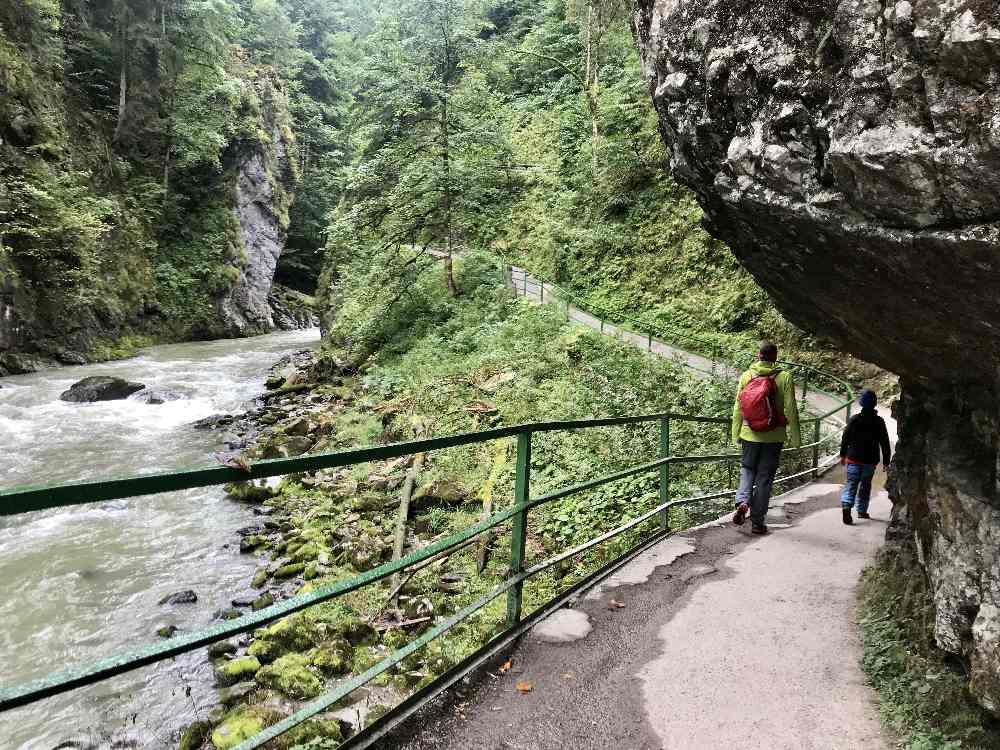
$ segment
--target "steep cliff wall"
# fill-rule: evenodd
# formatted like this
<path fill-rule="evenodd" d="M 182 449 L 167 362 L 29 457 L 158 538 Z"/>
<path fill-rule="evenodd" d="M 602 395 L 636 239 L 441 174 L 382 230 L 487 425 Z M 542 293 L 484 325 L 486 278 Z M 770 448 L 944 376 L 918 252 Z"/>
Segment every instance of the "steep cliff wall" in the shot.
<path fill-rule="evenodd" d="M 998 483 L 1000 409 L 1000 8 L 986 0 L 638 0 L 633 27 L 674 173 L 695 191 L 705 211 L 708 230 L 725 241 L 793 322 L 838 341 L 848 351 L 899 373 L 904 384 L 895 498 L 902 512 L 893 532 L 914 540 L 936 598 L 936 638 L 941 647 L 969 660 L 974 693 L 987 708 L 1000 713 L 1000 487 Z"/>
<path fill-rule="evenodd" d="M 245 146 L 235 148 L 234 167 L 233 211 L 239 226 L 238 246 L 241 254 L 232 262 L 238 275 L 233 287 L 224 294 L 219 303 L 219 312 L 224 334 L 236 336 L 249 335 L 273 331 L 276 327 L 270 297 L 279 259 L 283 251 L 289 226 L 288 213 L 296 176 L 289 152 L 295 142 L 290 127 L 286 100 L 276 82 L 263 77 L 256 82 L 261 100 L 261 129 L 257 137 Z"/>

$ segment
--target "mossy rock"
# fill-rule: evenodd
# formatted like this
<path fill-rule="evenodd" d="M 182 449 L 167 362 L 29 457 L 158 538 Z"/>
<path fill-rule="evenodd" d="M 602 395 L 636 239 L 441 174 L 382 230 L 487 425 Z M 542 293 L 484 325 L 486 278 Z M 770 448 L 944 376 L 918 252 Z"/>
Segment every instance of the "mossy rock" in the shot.
<path fill-rule="evenodd" d="M 310 650 L 320 642 L 321 638 L 315 623 L 303 615 L 294 615 L 278 621 L 258 633 L 255 641 L 248 650 L 248 654 L 256 657 L 265 662 L 270 662 L 289 652 L 304 652 Z"/>
<path fill-rule="evenodd" d="M 236 482 L 225 485 L 225 490 L 229 498 L 241 502 L 255 504 L 259 504 L 274 497 L 274 492 L 270 487 L 258 485 L 251 481 L 244 482 Z"/>
<path fill-rule="evenodd" d="M 262 458 L 267 459 L 288 458 L 298 456 L 308 452 L 313 446 L 313 440 L 307 437 L 274 434 L 260 447 Z"/>
<path fill-rule="evenodd" d="M 310 669 L 310 661 L 308 657 L 302 654 L 290 653 L 279 658 L 272 664 L 261 669 L 257 673 L 255 678 L 259 684 L 277 690 L 291 698 L 299 700 L 313 698 L 322 693 L 323 683 Z"/>
<path fill-rule="evenodd" d="M 293 563 L 280 567 L 275 571 L 274 576 L 277 579 L 287 579 L 298 575 L 304 572 L 306 566 L 302 563 Z"/>
<path fill-rule="evenodd" d="M 314 541 L 309 541 L 300 546 L 294 552 L 289 548 L 289 554 L 291 554 L 293 561 L 304 563 L 310 562 L 315 560 L 323 553 L 327 551 L 325 547 Z"/>
<path fill-rule="evenodd" d="M 269 572 L 265 569 L 259 569 L 254 575 L 251 586 L 254 588 L 262 588 L 266 583 L 269 577 Z"/>
<path fill-rule="evenodd" d="M 255 599 L 251 606 L 253 612 L 255 612 L 271 606 L 274 604 L 274 596 L 268 592 Z"/>
<path fill-rule="evenodd" d="M 211 644 L 208 648 L 208 655 L 210 659 L 221 658 L 236 653 L 237 649 L 237 645 L 229 641 L 222 641 Z"/>
<path fill-rule="evenodd" d="M 243 657 L 224 662 L 216 666 L 215 672 L 218 683 L 224 686 L 232 685 L 254 676 L 261 668 L 261 663 L 256 657 L 248 655 Z"/>
<path fill-rule="evenodd" d="M 250 646 L 247 651 L 248 655 L 256 658 L 263 663 L 271 663 L 287 651 L 285 647 L 278 643 L 264 638 L 258 637 Z"/>
<path fill-rule="evenodd" d="M 353 649 L 345 639 L 324 644 L 315 649 L 310 657 L 311 664 L 327 675 L 332 676 L 345 674 L 350 670 L 353 653 Z"/>
<path fill-rule="evenodd" d="M 236 709 L 227 714 L 220 725 L 216 728 L 211 737 L 215 750 L 230 750 L 246 740 L 258 734 L 268 726 L 280 720 L 281 716 L 279 712 L 265 707 L 255 706 L 245 706 Z"/>
<path fill-rule="evenodd" d="M 178 750 L 197 750 L 201 748 L 212 729 L 210 723 L 206 721 L 196 721 L 188 726 L 184 731 L 182 735 L 178 746 Z"/>
<path fill-rule="evenodd" d="M 349 619 L 341 624 L 338 628 L 338 632 L 342 635 L 350 642 L 352 646 L 369 645 L 375 644 L 378 640 L 378 632 L 369 624 L 359 619 Z"/>
<path fill-rule="evenodd" d="M 313 580 L 318 577 L 319 566 L 317 562 L 314 561 L 307 564 L 303 572 L 304 579 L 308 581 Z"/>
<path fill-rule="evenodd" d="M 333 720 L 314 720 L 306 722 L 287 733 L 284 738 L 283 748 L 291 748 L 319 738 L 339 742 L 344 738 L 339 721 Z"/>

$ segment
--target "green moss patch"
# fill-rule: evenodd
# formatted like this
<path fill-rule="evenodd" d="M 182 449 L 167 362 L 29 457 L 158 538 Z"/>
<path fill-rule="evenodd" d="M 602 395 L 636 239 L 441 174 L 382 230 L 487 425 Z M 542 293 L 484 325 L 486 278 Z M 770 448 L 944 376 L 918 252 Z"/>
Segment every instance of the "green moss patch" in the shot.
<path fill-rule="evenodd" d="M 316 697 L 322 691 L 323 683 L 310 669 L 311 663 L 307 656 L 295 653 L 290 653 L 279 658 L 270 665 L 263 668 L 256 674 L 256 679 L 259 684 L 280 691 L 288 697 L 301 700 Z"/>

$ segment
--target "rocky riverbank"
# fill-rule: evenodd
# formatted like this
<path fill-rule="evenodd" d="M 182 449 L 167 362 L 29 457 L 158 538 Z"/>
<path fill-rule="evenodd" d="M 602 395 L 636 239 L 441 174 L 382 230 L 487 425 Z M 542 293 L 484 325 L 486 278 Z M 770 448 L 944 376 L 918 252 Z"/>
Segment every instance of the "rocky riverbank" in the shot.
<path fill-rule="evenodd" d="M 256 732 L 293 712 L 349 675 L 358 675 L 430 627 L 437 615 L 455 611 L 458 598 L 468 590 L 470 557 L 441 560 L 391 593 L 387 583 L 360 591 L 285 619 L 245 637 L 213 645 L 205 655 L 214 663 L 220 705 L 204 720 L 187 727 L 179 746 L 184 750 L 205 747 L 227 750 Z M 230 485 L 226 488 L 233 501 L 252 504 L 260 522 L 239 530 L 240 552 L 257 557 L 259 563 L 248 592 L 232 600 L 232 609 L 219 612 L 219 618 L 237 617 L 321 585 L 365 571 L 392 558 L 400 492 L 410 470 L 410 458 L 286 477 L 276 481 Z M 205 429 L 224 430 L 229 453 L 217 456 L 223 462 L 288 457 L 401 438 L 392 411 L 362 403 L 363 389 L 356 377 L 322 366 L 311 351 L 302 351 L 278 361 L 267 380 L 268 390 L 245 415 L 214 415 L 198 425 Z M 357 731 L 411 691 L 432 680 L 488 635 L 493 624 L 481 630 L 467 630 L 447 645 L 433 644 L 350 696 L 341 704 L 279 740 L 277 747 L 290 747 L 305 736 L 337 739 Z M 414 491 L 411 513 L 422 514 L 406 531 L 406 551 L 429 544 L 442 533 L 442 514 L 459 507 L 472 496 L 456 483 L 430 480 Z M 430 464 L 423 476 L 435 475 Z"/>

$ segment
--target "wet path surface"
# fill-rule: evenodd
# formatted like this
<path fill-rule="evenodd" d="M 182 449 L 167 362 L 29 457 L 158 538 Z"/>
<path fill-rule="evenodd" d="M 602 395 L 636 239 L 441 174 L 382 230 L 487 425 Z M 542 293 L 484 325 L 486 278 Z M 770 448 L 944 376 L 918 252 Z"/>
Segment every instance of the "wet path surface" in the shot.
<path fill-rule="evenodd" d="M 0 519 L 0 653 L 4 654 L 3 685 L 14 685 L 80 662 L 87 662 L 158 639 L 155 631 L 164 624 L 190 630 L 213 622 L 214 614 L 247 588 L 256 561 L 238 554 L 236 530 L 257 520 L 250 509 L 225 498 L 222 488 L 206 488 Z M 194 430 L 190 423 L 213 414 L 241 412 L 262 390 L 266 371 L 281 355 L 318 344 L 319 332 L 312 329 L 248 339 L 152 347 L 137 358 L 113 363 L 61 369 L 0 380 L 0 488 L 145 474 L 214 464 L 212 453 L 223 448 L 224 433 Z M 179 727 L 217 704 L 210 668 L 203 653 L 196 653 L 0 716 L 0 748 L 48 750 L 71 740 L 69 747 L 174 748 Z M 180 398 L 157 406 L 131 400 L 89 404 L 60 402 L 59 394 L 80 379 L 94 375 L 114 375 L 174 393 Z M 161 597 L 186 588 L 198 593 L 197 604 L 159 606 Z"/>
<path fill-rule="evenodd" d="M 554 644 L 548 621 L 535 627 L 513 654 L 511 670 L 486 676 L 463 695 L 452 696 L 442 719 L 423 722 L 415 737 L 403 742 L 405 749 L 555 750 L 559 748 L 641 750 L 879 750 L 888 746 L 881 737 L 875 700 L 858 666 L 860 651 L 854 619 L 854 593 L 859 573 L 881 542 L 890 505 L 884 495 L 873 501 L 873 521 L 843 527 L 836 504 L 839 484 L 819 484 L 790 493 L 774 511 L 773 534 L 762 539 L 723 521 L 665 540 L 574 604 L 573 612 L 585 616 L 591 630 L 575 640 Z M 531 683 L 531 692 L 518 691 L 519 682 Z"/>

